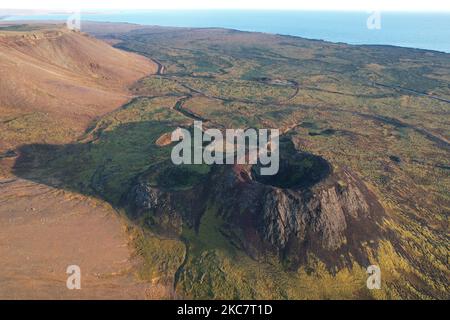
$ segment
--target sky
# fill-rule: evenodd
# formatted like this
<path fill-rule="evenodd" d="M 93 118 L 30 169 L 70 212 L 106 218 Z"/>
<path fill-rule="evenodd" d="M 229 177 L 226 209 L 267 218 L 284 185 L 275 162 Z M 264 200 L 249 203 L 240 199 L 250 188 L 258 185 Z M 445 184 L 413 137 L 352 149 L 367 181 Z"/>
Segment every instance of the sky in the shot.
<path fill-rule="evenodd" d="M 301 10 L 345 10 L 370 11 L 374 10 L 389 11 L 436 11 L 441 12 L 445 11 L 450 12 L 450 1 L 446 0 L 157 0 L 63 0 L 0 0 L 0 9 L 20 9 L 49 10 L 74 10 L 83 9 L 87 10 L 100 9 L 118 10 L 123 9 L 193 9 L 256 9 Z"/>

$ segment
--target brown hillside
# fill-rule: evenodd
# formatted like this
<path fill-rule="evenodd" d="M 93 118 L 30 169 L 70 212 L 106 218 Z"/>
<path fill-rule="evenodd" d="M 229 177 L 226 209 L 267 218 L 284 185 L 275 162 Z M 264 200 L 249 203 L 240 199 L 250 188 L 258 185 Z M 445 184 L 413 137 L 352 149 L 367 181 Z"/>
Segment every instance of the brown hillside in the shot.
<path fill-rule="evenodd" d="M 116 49 L 101 41 L 84 34 L 54 27 L 33 26 L 25 26 L 26 32 L 0 30 L 0 244 L 0 299 L 137 299 L 166 297 L 170 293 L 166 287 L 142 282 L 134 276 L 141 260 L 137 257 L 126 225 L 113 208 L 100 200 L 24 180 L 13 176 L 10 171 L 17 155 L 16 147 L 30 143 L 66 143 L 80 136 L 94 118 L 119 107 L 130 99 L 129 86 L 140 78 L 157 70 L 157 65 L 143 57 Z M 82 271 L 82 290 L 68 290 L 66 286 L 66 267 L 72 264 L 79 265 Z"/>
<path fill-rule="evenodd" d="M 0 31 L 0 132 L 2 136 L 0 143 L 0 152 L 23 143 L 38 142 L 65 142 L 79 135 L 87 126 L 92 119 L 117 108 L 131 98 L 127 88 L 138 79 L 157 70 L 156 64 L 146 58 L 114 48 L 108 44 L 82 33 L 54 27 L 24 32 Z"/>

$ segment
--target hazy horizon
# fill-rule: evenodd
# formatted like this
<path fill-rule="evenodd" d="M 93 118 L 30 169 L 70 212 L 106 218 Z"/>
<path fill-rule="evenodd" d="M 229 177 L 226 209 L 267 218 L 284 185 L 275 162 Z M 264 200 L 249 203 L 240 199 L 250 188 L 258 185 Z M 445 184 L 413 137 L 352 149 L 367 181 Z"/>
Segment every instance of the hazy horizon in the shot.
<path fill-rule="evenodd" d="M 367 23 L 373 12 L 353 11 L 321 11 L 313 10 L 309 11 L 301 10 L 290 11 L 286 10 L 224 10 L 214 9 L 212 10 L 117 10 L 81 12 L 81 19 L 100 22 L 114 22 L 164 26 L 198 28 L 223 28 L 254 32 L 259 32 L 297 36 L 306 38 L 359 45 L 387 45 L 450 52 L 450 45 L 448 41 L 450 37 L 450 13 L 388 12 L 380 12 L 380 29 L 369 29 Z M 48 13 L 41 12 L 36 14 L 11 14 L 4 17 L 3 21 L 16 20 L 66 20 L 71 13 L 59 12 Z"/>

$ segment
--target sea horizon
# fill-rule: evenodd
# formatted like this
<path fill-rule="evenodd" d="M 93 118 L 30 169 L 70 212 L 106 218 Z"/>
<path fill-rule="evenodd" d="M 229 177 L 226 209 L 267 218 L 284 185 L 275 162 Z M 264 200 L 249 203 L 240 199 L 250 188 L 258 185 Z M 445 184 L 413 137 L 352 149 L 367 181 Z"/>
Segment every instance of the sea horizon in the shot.
<path fill-rule="evenodd" d="M 205 10 L 147 10 L 143 11 L 131 10 L 110 11 L 98 10 L 89 10 L 81 13 L 81 19 L 86 21 L 128 23 L 169 27 L 204 28 L 222 28 L 253 32 L 259 32 L 300 37 L 354 45 L 382 45 L 431 50 L 450 53 L 450 12 L 401 12 L 397 11 L 379 12 L 379 21 L 372 28 L 368 28 L 368 19 L 374 16 L 374 12 L 349 11 L 322 11 L 250 10 Z M 71 14 L 62 12 L 33 15 L 13 15 L 5 16 L 1 21 L 30 20 L 66 20 Z"/>

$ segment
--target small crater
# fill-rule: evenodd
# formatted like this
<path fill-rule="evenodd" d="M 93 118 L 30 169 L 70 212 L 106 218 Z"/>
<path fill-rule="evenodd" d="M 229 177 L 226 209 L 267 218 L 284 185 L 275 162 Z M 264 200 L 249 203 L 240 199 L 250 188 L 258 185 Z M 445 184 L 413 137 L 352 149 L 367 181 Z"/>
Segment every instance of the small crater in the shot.
<path fill-rule="evenodd" d="M 288 189 L 305 189 L 309 188 L 328 177 L 332 171 L 331 166 L 326 159 L 319 156 L 303 152 L 298 152 L 290 140 L 286 141 L 280 142 L 280 164 L 278 173 L 272 176 L 259 174 L 261 166 L 260 164 L 252 166 L 252 178 L 257 182 L 279 188 Z"/>
<path fill-rule="evenodd" d="M 189 189 L 197 185 L 206 179 L 210 171 L 210 166 L 206 165 L 180 165 L 176 166 L 171 164 L 161 165 L 153 167 L 147 175 L 147 180 L 154 186 L 166 190 L 182 190 Z"/>

